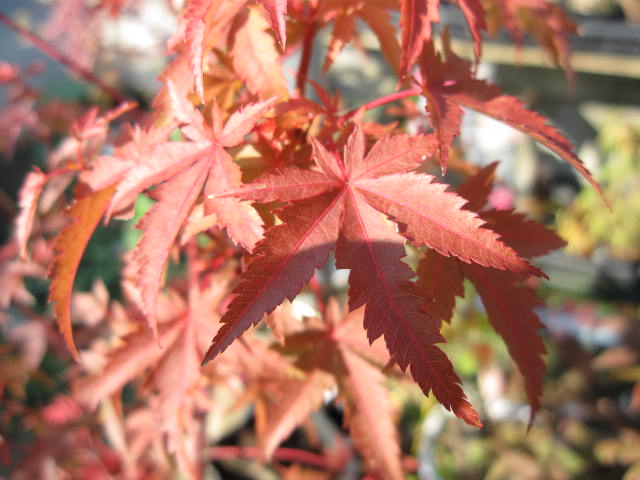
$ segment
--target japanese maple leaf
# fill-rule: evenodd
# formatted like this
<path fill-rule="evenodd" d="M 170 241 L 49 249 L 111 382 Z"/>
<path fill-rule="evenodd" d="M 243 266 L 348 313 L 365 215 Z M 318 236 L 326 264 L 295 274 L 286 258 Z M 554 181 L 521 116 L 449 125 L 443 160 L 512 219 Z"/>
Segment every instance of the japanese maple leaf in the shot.
<path fill-rule="evenodd" d="M 174 116 L 182 126 L 183 133 L 191 141 L 173 142 L 150 142 L 157 137 L 153 130 L 139 136 L 126 150 L 129 154 L 124 160 L 126 168 L 118 168 L 121 177 L 110 203 L 109 212 L 132 203 L 138 194 L 153 186 L 158 185 L 150 194 L 157 201 L 137 226 L 144 232 L 134 252 L 134 260 L 139 272 L 138 283 L 149 325 L 154 331 L 156 327 L 156 304 L 163 271 L 171 249 L 184 223 L 204 189 L 204 215 L 215 215 L 217 227 L 225 228 L 234 241 L 251 250 L 262 234 L 262 219 L 248 203 L 232 198 L 212 198 L 217 194 L 241 185 L 241 172 L 225 148 L 240 144 L 266 110 L 270 108 L 275 99 L 248 105 L 230 115 L 223 127 L 222 113 L 214 102 L 212 110 L 212 124 L 208 125 L 201 114 L 183 97 L 177 94 L 170 81 L 169 88 Z"/>
<path fill-rule="evenodd" d="M 278 56 L 271 34 L 264 29 L 269 26 L 262 13 L 247 7 L 247 0 L 188 0 L 177 32 L 170 42 L 171 47 L 180 51 L 185 44 L 184 54 L 187 58 L 195 83 L 196 92 L 204 104 L 204 95 L 203 66 L 206 52 L 228 37 L 236 56 L 245 58 L 236 62 L 238 73 L 249 83 L 249 87 L 254 94 L 258 88 L 262 92 L 260 81 L 265 89 L 263 99 L 286 91 L 284 77 L 277 62 Z M 285 18 L 287 7 L 287 0 L 259 0 L 267 14 L 271 26 L 274 30 L 282 49 L 286 43 L 286 27 Z"/>
<path fill-rule="evenodd" d="M 187 0 L 184 13 L 175 36 L 170 40 L 170 47 L 177 49 L 184 44 L 186 48 L 184 54 L 187 58 L 195 84 L 196 92 L 204 104 L 204 93 L 203 66 L 205 54 L 211 47 L 217 43 L 224 33 L 228 31 L 230 25 L 236 16 L 245 6 L 247 0 Z"/>
<path fill-rule="evenodd" d="M 154 394 L 157 422 L 153 429 L 168 434 L 170 442 L 183 442 L 185 425 L 196 414 L 195 398 L 215 381 L 216 374 L 224 375 L 222 371 L 237 369 L 239 365 L 231 354 L 221 365 L 211 366 L 222 370 L 214 373 L 213 369 L 203 370 L 198 368 L 199 359 L 206 346 L 206 340 L 215 330 L 219 317 L 218 311 L 220 302 L 228 295 L 230 273 L 235 269 L 235 265 L 229 264 L 211 276 L 209 285 L 202 290 L 192 284 L 188 297 L 184 299 L 174 293 L 161 296 L 160 300 L 164 306 L 161 312 L 157 339 L 147 328 L 137 328 L 121 338 L 114 348 L 108 354 L 103 368 L 99 371 L 75 380 L 72 385 L 72 397 L 90 409 L 94 409 L 104 400 L 121 391 L 128 383 L 138 380 L 143 385 L 139 389 L 139 393 Z"/>
<path fill-rule="evenodd" d="M 445 185 L 434 183 L 432 176 L 410 172 L 434 149 L 433 137 L 394 136 L 379 140 L 365 156 L 365 138 L 358 123 L 346 146 L 343 160 L 313 139 L 314 160 L 320 171 L 284 168 L 281 175 L 266 176 L 238 190 L 234 195 L 261 202 L 284 201 L 290 203 L 276 212 L 283 223 L 268 230 L 256 249 L 223 319 L 223 324 L 205 357 L 206 362 L 224 350 L 247 329 L 287 298 L 293 299 L 315 270 L 324 266 L 330 251 L 335 248 L 336 267 L 350 269 L 349 308 L 353 310 L 366 304 L 364 324 L 371 342 L 383 334 L 388 349 L 395 362 L 403 369 L 409 368 L 414 378 L 426 394 L 432 390 L 441 403 L 471 424 L 480 425 L 477 415 L 465 398 L 459 380 L 446 356 L 435 344 L 444 341 L 438 330 L 439 323 L 423 313 L 424 294 L 411 280 L 415 273 L 403 262 L 405 237 L 418 246 L 427 245 L 445 255 L 454 255 L 464 261 L 522 273 L 540 273 L 499 240 L 497 234 L 482 227 L 483 223 L 475 214 L 463 210 L 464 199 L 445 191 Z M 394 219 L 397 227 L 384 216 Z"/>
<path fill-rule="evenodd" d="M 296 365 L 308 373 L 304 380 L 295 382 L 282 389 L 277 406 L 272 410 L 262 443 L 268 454 L 293 428 L 295 422 L 300 423 L 321 403 L 323 390 L 333 383 L 338 383 L 338 396 L 345 406 L 345 422 L 356 445 L 363 455 L 369 469 L 378 473 L 384 478 L 395 479 L 403 478 L 400 462 L 400 448 L 393 409 L 388 392 L 383 384 L 384 378 L 382 371 L 389 359 L 387 352 L 373 349 L 381 342 L 369 345 L 362 323 L 363 308 L 343 315 L 335 299 L 330 299 L 323 321 L 316 319 L 309 320 L 304 330 L 287 336 L 284 347 L 279 347 L 284 353 L 297 355 Z"/>
<path fill-rule="evenodd" d="M 288 94 L 285 77 L 280 62 L 280 54 L 277 49 L 268 24 L 259 11 L 254 8 L 247 8 L 238 15 L 230 32 L 231 55 L 234 68 L 238 75 L 246 84 L 249 91 L 264 100 L 275 96 L 282 97 Z"/>
<path fill-rule="evenodd" d="M 55 302 L 54 310 L 58 319 L 59 328 L 70 351 L 75 359 L 80 359 L 73 339 L 71 323 L 71 299 L 74 281 L 80 261 L 87 245 L 105 211 L 114 191 L 114 185 L 90 194 L 86 192 L 86 187 L 78 186 L 76 190 L 76 199 L 67 212 L 67 216 L 73 221 L 63 229 L 56 239 L 54 249 L 56 256 L 50 266 L 48 275 L 52 280 L 50 287 L 49 301 Z"/>
<path fill-rule="evenodd" d="M 262 4 L 268 15 L 271 26 L 275 31 L 280 45 L 283 49 L 286 45 L 286 25 L 285 18 L 287 11 L 287 0 L 257 0 Z"/>
<path fill-rule="evenodd" d="M 531 407 L 531 422 L 539 409 L 542 392 L 542 377 L 546 369 L 542 356 L 547 351 L 538 332 L 543 326 L 534 310 L 541 303 L 530 289 L 522 285 L 525 277 L 517 273 L 487 268 L 477 265 L 464 263 L 453 257 L 445 257 L 431 249 L 421 260 L 417 270 L 418 284 L 424 288 L 432 300 L 425 308 L 436 318 L 447 321 L 451 318 L 456 296 L 464 297 L 463 281 L 466 277 L 472 282 L 485 307 L 490 324 L 503 339 L 511 356 L 523 375 L 525 382 L 525 388 Z M 487 210 L 479 214 L 491 228 L 501 235 L 501 239 L 525 257 L 539 256 L 564 245 L 563 241 L 553 232 L 542 225 L 512 211 Z M 469 200 L 465 208 L 479 211 L 487 202 L 496 167 L 494 163 L 482 169 L 458 187 L 458 192 Z"/>
<path fill-rule="evenodd" d="M 459 135 L 464 106 L 494 118 L 526 134 L 549 149 L 557 155 L 567 161 L 575 168 L 601 193 L 600 187 L 578 157 L 573 152 L 573 145 L 554 127 L 548 123 L 547 119 L 524 107 L 523 103 L 515 97 L 502 94 L 498 87 L 473 77 L 469 63 L 456 56 L 448 47 L 446 36 L 444 40 L 446 58 L 444 62 L 431 43 L 427 44 L 420 55 L 420 66 L 421 76 L 419 82 L 426 100 L 426 109 L 437 139 L 439 159 L 443 170 L 445 169 L 450 145 L 455 137 Z"/>
<path fill-rule="evenodd" d="M 402 53 L 400 71 L 402 76 L 406 76 L 420 55 L 424 45 L 432 41 L 432 28 L 431 23 L 438 23 L 440 19 L 439 11 L 440 5 L 440 0 L 400 0 L 401 5 L 400 14 Z M 478 0 L 454 0 L 460 7 L 464 15 L 473 40 L 476 59 L 480 58 L 482 40 L 481 32 L 486 30 L 486 24 L 484 19 L 485 13 L 482 3 Z"/>
<path fill-rule="evenodd" d="M 561 6 L 544 0 L 483 0 L 490 15 L 490 21 L 493 25 L 490 33 L 497 34 L 500 26 L 504 26 L 509 33 L 518 49 L 522 44 L 526 33 L 530 34 L 533 38 L 545 51 L 555 65 L 564 68 L 571 81 L 572 73 L 570 62 L 570 49 L 569 36 L 578 34 L 576 26 Z"/>
<path fill-rule="evenodd" d="M 395 0 L 330 0 L 322 2 L 316 15 L 326 21 L 333 20 L 334 24 L 323 68 L 326 72 L 345 46 L 354 40 L 358 32 L 355 24 L 358 19 L 364 21 L 379 40 L 381 50 L 390 66 L 397 71 L 399 66 L 400 56 L 400 46 L 396 37 L 396 29 L 393 25 L 390 12 L 398 8 Z"/>

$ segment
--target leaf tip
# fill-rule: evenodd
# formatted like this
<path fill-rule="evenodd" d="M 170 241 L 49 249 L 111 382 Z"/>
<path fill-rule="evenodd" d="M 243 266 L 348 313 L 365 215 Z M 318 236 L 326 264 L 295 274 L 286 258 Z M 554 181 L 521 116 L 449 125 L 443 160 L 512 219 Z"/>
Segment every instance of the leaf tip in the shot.
<path fill-rule="evenodd" d="M 479 429 L 483 428 L 483 424 L 479 417 L 479 416 L 475 409 L 468 402 L 464 402 L 461 406 L 457 407 L 454 412 L 457 416 L 465 421 L 469 425 Z"/>

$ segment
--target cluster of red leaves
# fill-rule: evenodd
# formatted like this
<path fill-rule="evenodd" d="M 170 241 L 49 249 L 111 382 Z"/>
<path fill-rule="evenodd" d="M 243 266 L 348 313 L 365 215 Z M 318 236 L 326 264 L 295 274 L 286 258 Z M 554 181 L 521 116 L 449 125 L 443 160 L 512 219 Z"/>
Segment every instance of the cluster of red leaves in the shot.
<path fill-rule="evenodd" d="M 454 191 L 424 170 L 434 159 L 444 171 L 466 107 L 520 129 L 570 163 L 598 189 L 563 135 L 516 99 L 475 77 L 474 66 L 454 55 L 444 34 L 442 55 L 435 48 L 432 24 L 439 21 L 439 0 L 260 0 L 187 0 L 180 14 L 177 31 L 168 46 L 174 58 L 160 77 L 162 83 L 148 122 L 114 128 L 110 125 L 132 107 L 125 104 L 101 116 L 94 108 L 72 126 L 71 135 L 48 170 L 30 172 L 21 191 L 14 238 L 23 259 L 48 229 L 35 221 L 64 201 L 64 190 L 76 180 L 66 216 L 71 221 L 54 237 L 50 297 L 65 342 L 85 373 L 74 378 L 68 405 L 101 406 L 106 434 L 119 459 L 114 469 L 132 476 L 168 470 L 167 450 L 178 468 L 196 477 L 201 473 L 207 412 L 222 408 L 212 393 L 220 388 L 233 392 L 239 404 L 254 403 L 258 452 L 262 459 L 278 458 L 278 447 L 336 387 L 344 408 L 346 425 L 369 471 L 384 478 L 403 478 L 403 467 L 391 404 L 383 384 L 386 372 L 399 375 L 407 369 L 419 387 L 470 425 L 481 427 L 480 417 L 468 401 L 453 366 L 441 348 L 441 324 L 450 320 L 465 277 L 474 285 L 485 306 L 488 318 L 522 372 L 533 418 L 541 403 L 544 346 L 538 334 L 541 324 L 533 310 L 538 301 L 525 284 L 528 276 L 545 276 L 528 260 L 563 245 L 555 233 L 513 211 L 487 209 L 496 164 L 480 170 Z M 131 217 L 137 197 L 145 194 L 155 201 L 136 226 L 143 233 L 123 269 L 124 301 L 111 301 L 102 318 L 103 335 L 83 340 L 78 350 L 72 332 L 73 282 L 86 246 L 102 220 Z M 340 101 L 307 77 L 317 32 L 328 25 L 333 29 L 323 65 L 326 72 L 347 43 L 358 43 L 358 18 L 378 37 L 385 58 L 404 90 L 373 100 L 356 112 L 340 112 Z M 481 54 L 482 32 L 503 24 L 517 42 L 530 32 L 556 61 L 566 66 L 566 35 L 574 28 L 558 8 L 542 0 L 455 0 L 467 19 L 478 59 Z M 333 296 L 318 300 L 322 318 L 294 319 L 278 306 L 295 298 L 333 253 L 336 267 L 350 270 L 345 314 Z M 356 120 L 368 109 L 414 95 L 424 96 L 431 132 L 409 136 L 396 126 L 381 126 Z M 104 1 L 92 10 L 78 7 L 78 15 L 117 14 L 127 1 Z M 300 51 L 295 90 L 286 81 L 282 61 Z M 128 383 L 135 381 L 140 395 L 132 406 L 122 406 L 119 394 Z M 421 257 L 415 270 L 402 260 L 409 250 Z M 266 318 L 272 336 L 250 328 Z M 170 262 L 184 264 L 183 273 L 165 274 Z M 10 260 L 0 273 L 8 276 L 17 268 L 18 260 Z M 327 459 L 325 467 L 337 470 L 346 460 Z M 24 293 L 15 279 L 15 298 L 7 297 L 6 305 Z M 305 93 L 307 83 L 314 87 L 318 102 Z M 60 423 L 76 421 L 81 411 L 73 412 Z M 399 13 L 399 28 L 392 20 Z"/>

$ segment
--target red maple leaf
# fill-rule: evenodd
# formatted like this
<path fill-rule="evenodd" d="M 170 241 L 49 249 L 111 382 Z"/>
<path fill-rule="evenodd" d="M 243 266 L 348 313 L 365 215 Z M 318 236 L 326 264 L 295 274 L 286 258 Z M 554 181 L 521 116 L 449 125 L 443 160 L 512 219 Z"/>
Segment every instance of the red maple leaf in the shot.
<path fill-rule="evenodd" d="M 460 381 L 446 356 L 435 344 L 445 341 L 439 333 L 439 323 L 423 313 L 422 307 L 426 302 L 423 291 L 410 281 L 415 273 L 401 260 L 405 255 L 405 237 L 418 246 L 426 245 L 445 255 L 453 255 L 466 262 L 524 273 L 540 273 L 499 240 L 497 234 L 482 227 L 483 223 L 474 213 L 463 210 L 464 199 L 445 191 L 446 185 L 432 183 L 433 176 L 409 172 L 434 151 L 433 137 L 389 136 L 380 141 L 365 156 L 365 139 L 359 123 L 347 142 L 343 160 L 313 139 L 314 161 L 321 171 L 287 168 L 279 175 L 266 176 L 232 193 L 243 198 L 264 202 L 285 201 L 290 203 L 276 212 L 283 223 L 268 230 L 259 243 L 238 287 L 205 359 L 210 360 L 225 349 L 249 327 L 259 322 L 265 313 L 270 312 L 286 298 L 293 299 L 317 268 L 323 267 L 331 250 L 335 249 L 336 267 L 350 269 L 349 308 L 353 310 L 366 304 L 364 324 L 371 342 L 383 335 L 393 360 L 404 370 L 409 367 L 414 378 L 426 394 L 431 390 L 443 405 L 473 425 L 480 425 L 477 415 L 465 398 L 459 385 Z M 384 216 L 394 219 L 397 227 Z"/>
<path fill-rule="evenodd" d="M 324 390 L 337 382 L 339 400 L 345 405 L 345 422 L 356 445 L 363 455 L 370 471 L 374 471 L 389 479 L 403 479 L 400 461 L 400 448 L 392 404 L 387 391 L 383 384 L 384 376 L 382 371 L 390 358 L 384 348 L 374 349 L 380 342 L 370 346 L 362 322 L 364 311 L 360 309 L 343 315 L 335 299 L 330 299 L 322 322 L 318 319 L 308 319 L 304 330 L 287 335 L 284 347 L 276 347 L 284 353 L 297 355 L 296 365 L 308 374 L 303 380 L 291 381 L 282 388 L 277 404 L 268 417 L 272 420 L 268 424 L 261 442 L 268 455 L 282 439 L 289 435 L 292 429 L 321 404 Z"/>
<path fill-rule="evenodd" d="M 398 71 L 400 60 L 400 46 L 396 37 L 396 29 L 393 25 L 390 12 L 397 8 L 397 2 L 393 0 L 331 0 L 322 2 L 316 15 L 325 22 L 332 20 L 334 24 L 328 48 L 323 67 L 323 71 L 327 71 L 344 47 L 355 39 L 358 32 L 356 20 L 364 21 L 379 40 L 380 48 L 388 63 L 394 70 Z"/>
<path fill-rule="evenodd" d="M 469 108 L 494 118 L 526 134 L 552 151 L 557 155 L 567 161 L 575 168 L 601 193 L 601 189 L 582 162 L 573 151 L 573 145 L 553 126 L 545 118 L 526 108 L 518 98 L 502 94 L 499 88 L 484 81 L 474 78 L 469 63 L 456 56 L 450 49 L 445 35 L 444 42 L 446 58 L 444 62 L 431 43 L 425 45 L 420 58 L 421 78 L 418 82 L 427 101 L 426 109 L 437 138 L 439 158 L 443 171 L 446 167 L 449 148 L 454 138 L 459 135 L 463 108 Z"/>
<path fill-rule="evenodd" d="M 456 296 L 464 297 L 463 281 L 466 277 L 472 282 L 486 309 L 489 322 L 504 341 L 510 354 L 524 377 L 525 387 L 531 408 L 531 422 L 539 409 L 542 392 L 542 377 L 546 369 L 542 356 L 547 351 L 538 332 L 544 327 L 533 309 L 542 304 L 530 289 L 523 285 L 524 276 L 517 273 L 500 271 L 478 265 L 464 263 L 455 258 L 444 257 L 431 249 L 421 260 L 417 270 L 418 282 L 431 296 L 432 301 L 426 305 L 427 311 L 440 320 L 448 321 L 452 314 Z M 478 213 L 491 228 L 500 234 L 502 240 L 525 257 L 533 257 L 545 254 L 564 245 L 563 241 L 553 232 L 542 225 L 512 211 L 489 210 Z M 477 172 L 458 188 L 458 193 L 470 200 L 464 208 L 481 210 L 487 202 L 497 163 L 493 163 Z"/>
<path fill-rule="evenodd" d="M 570 48 L 569 37 L 578 33 L 577 27 L 570 18 L 562 7 L 554 3 L 541 0 L 483 0 L 487 7 L 489 28 L 491 34 L 497 34 L 500 27 L 504 26 L 512 38 L 517 48 L 521 47 L 526 33 L 530 34 L 533 38 L 545 51 L 555 65 L 564 68 L 570 81 L 573 73 L 570 64 Z"/>
<path fill-rule="evenodd" d="M 440 0 L 400 0 L 401 5 L 400 14 L 402 49 L 402 54 L 400 70 L 402 77 L 406 76 L 417 60 L 425 44 L 431 43 L 432 37 L 432 28 L 431 23 L 440 23 Z M 486 31 L 487 27 L 485 21 L 485 11 L 480 0 L 453 0 L 461 9 L 465 17 L 473 42 L 476 59 L 480 58 L 482 42 L 482 31 Z"/>

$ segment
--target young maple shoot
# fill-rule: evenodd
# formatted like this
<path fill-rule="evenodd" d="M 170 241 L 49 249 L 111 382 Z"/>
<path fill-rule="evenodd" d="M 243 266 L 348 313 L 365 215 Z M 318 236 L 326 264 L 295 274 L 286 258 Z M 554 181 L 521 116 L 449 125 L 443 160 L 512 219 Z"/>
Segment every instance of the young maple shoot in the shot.
<path fill-rule="evenodd" d="M 534 310 L 540 303 L 525 283 L 529 276 L 546 277 L 530 260 L 565 244 L 554 232 L 512 210 L 497 210 L 488 206 L 497 164 L 479 168 L 450 161 L 453 142 L 459 135 L 465 107 L 495 118 L 526 134 L 568 162 L 600 191 L 564 135 L 517 99 L 475 76 L 476 65 L 455 55 L 445 30 L 437 48 L 433 25 L 439 22 L 440 0 L 259 0 L 187 0 L 179 13 L 177 31 L 169 43 L 172 59 L 160 77 L 162 83 L 149 112 L 140 112 L 134 125 L 115 125 L 128 106 L 98 116 L 96 111 L 75 123 L 72 140 L 76 157 L 31 173 L 22 187 L 15 239 L 24 258 L 30 241 L 47 234 L 35 222 L 39 200 L 46 195 L 64 199 L 59 183 L 77 180 L 65 215 L 72 221 L 57 234 L 50 269 L 50 296 L 61 333 L 74 358 L 83 362 L 83 352 L 104 355 L 101 370 L 72 380 L 72 398 L 91 409 L 122 391 L 126 384 L 148 375 L 140 394 L 144 409 L 161 411 L 161 420 L 147 439 L 123 432 L 146 446 L 162 437 L 178 468 L 200 477 L 204 463 L 201 448 L 209 443 L 201 419 L 217 386 L 241 384 L 246 391 L 237 402 L 254 401 L 259 458 L 277 458 L 279 445 L 324 401 L 324 392 L 337 386 L 349 431 L 370 472 L 389 479 L 403 479 L 404 470 L 392 406 L 383 383 L 386 372 L 408 372 L 420 388 L 471 426 L 482 427 L 481 417 L 467 399 L 459 376 L 443 349 L 442 323 L 450 321 L 465 278 L 473 284 L 485 307 L 489 323 L 502 338 L 523 378 L 533 420 L 541 405 L 545 347 L 538 332 L 543 328 Z M 142 233 L 123 270 L 123 300 L 108 315 L 118 341 L 107 349 L 84 336 L 79 349 L 72 334 L 73 283 L 84 252 L 100 221 L 130 215 L 141 194 L 155 201 L 136 226 Z M 567 36 L 576 29 L 559 7 L 543 0 L 456 0 L 471 33 L 477 63 L 488 25 L 505 27 L 517 44 L 530 34 L 569 75 Z M 338 92 L 331 96 L 320 83 L 346 45 L 359 42 L 358 20 L 378 38 L 385 61 L 397 76 L 398 90 L 345 113 Z M 401 124 L 380 125 L 362 118 L 366 111 L 417 94 L 426 99 L 426 110 L 420 114 L 430 127 L 427 133 L 409 135 Z M 349 270 L 346 306 L 318 286 L 314 275 L 334 254 L 336 268 Z M 310 281 L 316 290 L 321 319 L 294 320 L 282 304 L 295 298 Z M 424 170 L 425 165 L 473 173 L 455 190 Z M 137 460 L 152 470 L 161 468 L 141 448 L 127 453 L 126 472 L 135 477 Z M 287 82 L 282 62 L 299 52 L 300 60 L 293 90 Z M 327 52 L 318 52 L 317 33 L 326 28 L 331 32 Z M 272 334 L 268 342 L 252 328 L 265 318 Z M 117 16 L 122 5 L 104 0 L 96 6 Z M 167 275 L 167 264 L 181 257 L 186 269 Z M 311 78 L 310 61 L 324 61 L 321 78 Z M 408 249 L 420 257 L 415 271 L 404 260 Z M 108 144 L 111 154 L 98 153 Z"/>

